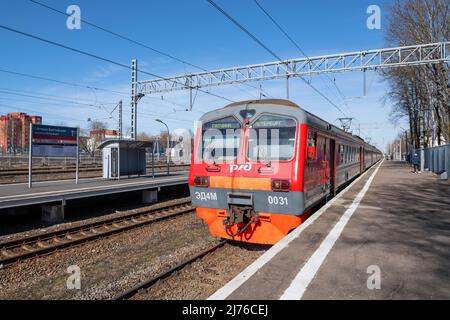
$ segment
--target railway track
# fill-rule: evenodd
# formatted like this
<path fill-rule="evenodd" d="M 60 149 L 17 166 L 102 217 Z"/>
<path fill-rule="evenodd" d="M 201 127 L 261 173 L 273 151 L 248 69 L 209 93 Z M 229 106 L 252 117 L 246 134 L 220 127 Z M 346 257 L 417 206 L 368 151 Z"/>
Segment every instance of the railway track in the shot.
<path fill-rule="evenodd" d="M 140 291 L 148 288 L 155 284 L 159 281 L 167 278 L 177 271 L 181 270 L 186 266 L 204 257 L 222 247 L 229 241 L 227 240 L 223 240 L 215 245 L 203 251 L 167 270 L 161 273 L 154 277 L 148 279 L 144 281 L 124 292 L 112 298 L 112 300 L 122 300 L 130 298 L 136 294 Z"/>
<path fill-rule="evenodd" d="M 79 226 L 25 237 L 0 243 L 0 267 L 4 267 L 13 263 L 51 253 L 58 250 L 101 238 L 111 235 L 149 224 L 165 220 L 193 212 L 194 208 L 191 205 L 190 201 L 187 200 L 180 203 L 163 206 L 159 208 L 145 210 L 138 212 L 131 212 L 119 217 L 114 217 L 99 221 L 89 223 Z"/>

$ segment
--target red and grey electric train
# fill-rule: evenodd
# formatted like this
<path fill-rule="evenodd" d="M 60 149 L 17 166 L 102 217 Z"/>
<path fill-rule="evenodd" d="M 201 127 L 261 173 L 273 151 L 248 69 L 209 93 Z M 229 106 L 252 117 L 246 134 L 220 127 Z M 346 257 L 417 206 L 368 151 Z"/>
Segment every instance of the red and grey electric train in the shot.
<path fill-rule="evenodd" d="M 308 218 L 311 208 L 324 199 L 334 196 L 336 190 L 363 172 L 381 159 L 382 155 L 378 149 L 366 143 L 359 137 L 346 132 L 304 110 L 289 100 L 257 100 L 234 103 L 224 108 L 207 113 L 201 117 L 201 124 L 197 129 L 189 180 L 190 194 L 198 215 L 206 222 L 212 235 L 233 240 L 261 244 L 274 244 L 300 225 Z"/>

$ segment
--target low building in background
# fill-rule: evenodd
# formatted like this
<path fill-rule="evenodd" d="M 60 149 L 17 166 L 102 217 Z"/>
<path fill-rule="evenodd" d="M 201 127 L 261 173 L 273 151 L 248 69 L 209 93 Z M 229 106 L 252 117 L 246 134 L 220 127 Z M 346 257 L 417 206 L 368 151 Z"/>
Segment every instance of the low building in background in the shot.
<path fill-rule="evenodd" d="M 17 112 L 13 112 L 6 115 L 0 116 L 0 152 L 5 153 L 19 153 L 28 152 L 30 124 L 42 124 L 42 117 L 38 116 L 31 116 L 25 113 Z"/>
<path fill-rule="evenodd" d="M 100 129 L 98 130 L 93 130 L 89 132 L 89 138 L 87 141 L 87 149 L 91 152 L 95 152 L 98 147 L 102 142 L 106 140 L 116 139 L 120 138 L 117 130 L 105 129 Z"/>

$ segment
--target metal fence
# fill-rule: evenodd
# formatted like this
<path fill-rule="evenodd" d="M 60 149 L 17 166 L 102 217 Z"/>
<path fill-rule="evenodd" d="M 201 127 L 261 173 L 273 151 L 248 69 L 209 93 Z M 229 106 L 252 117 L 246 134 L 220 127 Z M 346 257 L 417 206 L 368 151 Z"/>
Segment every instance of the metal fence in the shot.
<path fill-rule="evenodd" d="M 442 179 L 450 179 L 450 144 L 446 145 L 429 148 L 424 149 L 424 168 L 429 171 L 441 176 Z M 412 160 L 412 156 L 416 151 L 420 156 L 420 149 L 411 152 L 408 158 Z"/>
<path fill-rule="evenodd" d="M 33 157 L 33 168 L 68 168 L 75 167 L 76 163 L 76 158 L 60 157 Z M 5 169 L 23 169 L 28 168 L 29 160 L 27 154 L 0 154 L 0 170 Z M 80 155 L 80 166 L 93 168 L 96 167 L 101 168 L 103 163 L 102 154 L 100 153 L 96 153 L 92 155 L 84 154 Z M 155 164 L 162 165 L 167 163 L 167 158 L 165 155 L 155 154 L 154 158 Z M 171 158 L 170 164 L 171 166 L 182 165 L 187 165 L 191 162 L 180 162 L 175 158 Z M 148 166 L 152 164 L 151 158 L 151 154 L 147 154 L 147 164 Z"/>
<path fill-rule="evenodd" d="M 76 162 L 76 158 L 60 157 L 34 157 L 33 162 L 33 167 L 66 167 L 75 166 Z M 27 154 L 18 154 L 14 155 L 10 154 L 2 154 L 0 157 L 0 168 L 27 168 L 29 159 Z M 102 157 L 101 153 L 97 153 L 93 155 L 80 155 L 80 165 L 91 166 L 102 166 Z"/>

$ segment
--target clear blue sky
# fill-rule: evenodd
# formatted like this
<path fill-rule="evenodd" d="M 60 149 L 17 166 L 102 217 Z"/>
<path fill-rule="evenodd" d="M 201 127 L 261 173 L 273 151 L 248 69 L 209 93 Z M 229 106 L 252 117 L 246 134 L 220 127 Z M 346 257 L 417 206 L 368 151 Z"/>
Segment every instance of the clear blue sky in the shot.
<path fill-rule="evenodd" d="M 206 0 L 129 1 L 83 0 L 72 1 L 38 0 L 62 11 L 72 4 L 80 6 L 82 18 L 208 69 L 273 61 L 272 57 L 210 5 Z M 259 0 L 262 4 L 309 56 L 385 47 L 384 36 L 386 7 L 391 1 L 369 1 L 363 0 L 327 1 Z M 80 30 L 67 30 L 65 17 L 26 0 L 2 0 L 0 4 L 0 24 L 26 32 L 129 65 L 132 58 L 138 58 L 141 69 L 164 76 L 180 74 L 197 70 L 83 24 Z M 45 123 L 88 126 L 87 118 L 105 120 L 112 129 L 116 127 L 115 119 L 108 120 L 108 112 L 120 98 L 124 100 L 124 128 L 129 126 L 129 97 L 108 92 L 96 91 L 0 73 L 0 113 L 23 111 L 32 114 L 42 115 Z M 129 93 L 131 71 L 59 48 L 0 29 L 0 69 L 24 73 Z M 361 124 L 363 138 L 369 135 L 378 146 L 382 147 L 397 135 L 399 128 L 395 128 L 387 121 L 391 106 L 381 102 L 388 86 L 374 73 L 368 73 L 368 96 L 361 99 L 363 91 L 362 73 L 333 74 L 348 103 L 343 105 L 341 97 L 330 83 L 315 76 L 311 78 L 313 84 L 341 107 L 347 115 L 355 117 Z M 143 98 L 138 108 L 142 115 L 139 119 L 138 130 L 154 134 L 163 128 L 153 120 L 157 118 L 165 119 L 171 128 L 192 128 L 202 112 L 225 106 L 228 102 L 198 92 L 193 112 L 180 112 L 181 107 L 161 100 L 161 95 Z M 302 57 L 300 53 L 276 28 L 251 0 L 217 0 L 216 2 L 282 58 Z M 342 115 L 329 103 L 298 79 L 291 81 L 291 99 L 308 110 L 333 123 Z M 215 93 L 234 100 L 251 99 L 258 95 L 258 91 L 241 85 L 210 89 Z M 382 30 L 370 30 L 366 27 L 367 7 L 372 4 L 380 5 L 382 12 Z M 261 83 L 264 89 L 275 97 L 284 98 L 284 80 Z M 188 105 L 188 92 L 166 93 L 164 98 L 182 105 Z M 61 101 L 61 99 L 76 100 L 80 105 Z M 150 78 L 141 74 L 140 79 Z M 35 98 L 44 95 L 45 99 Z"/>

